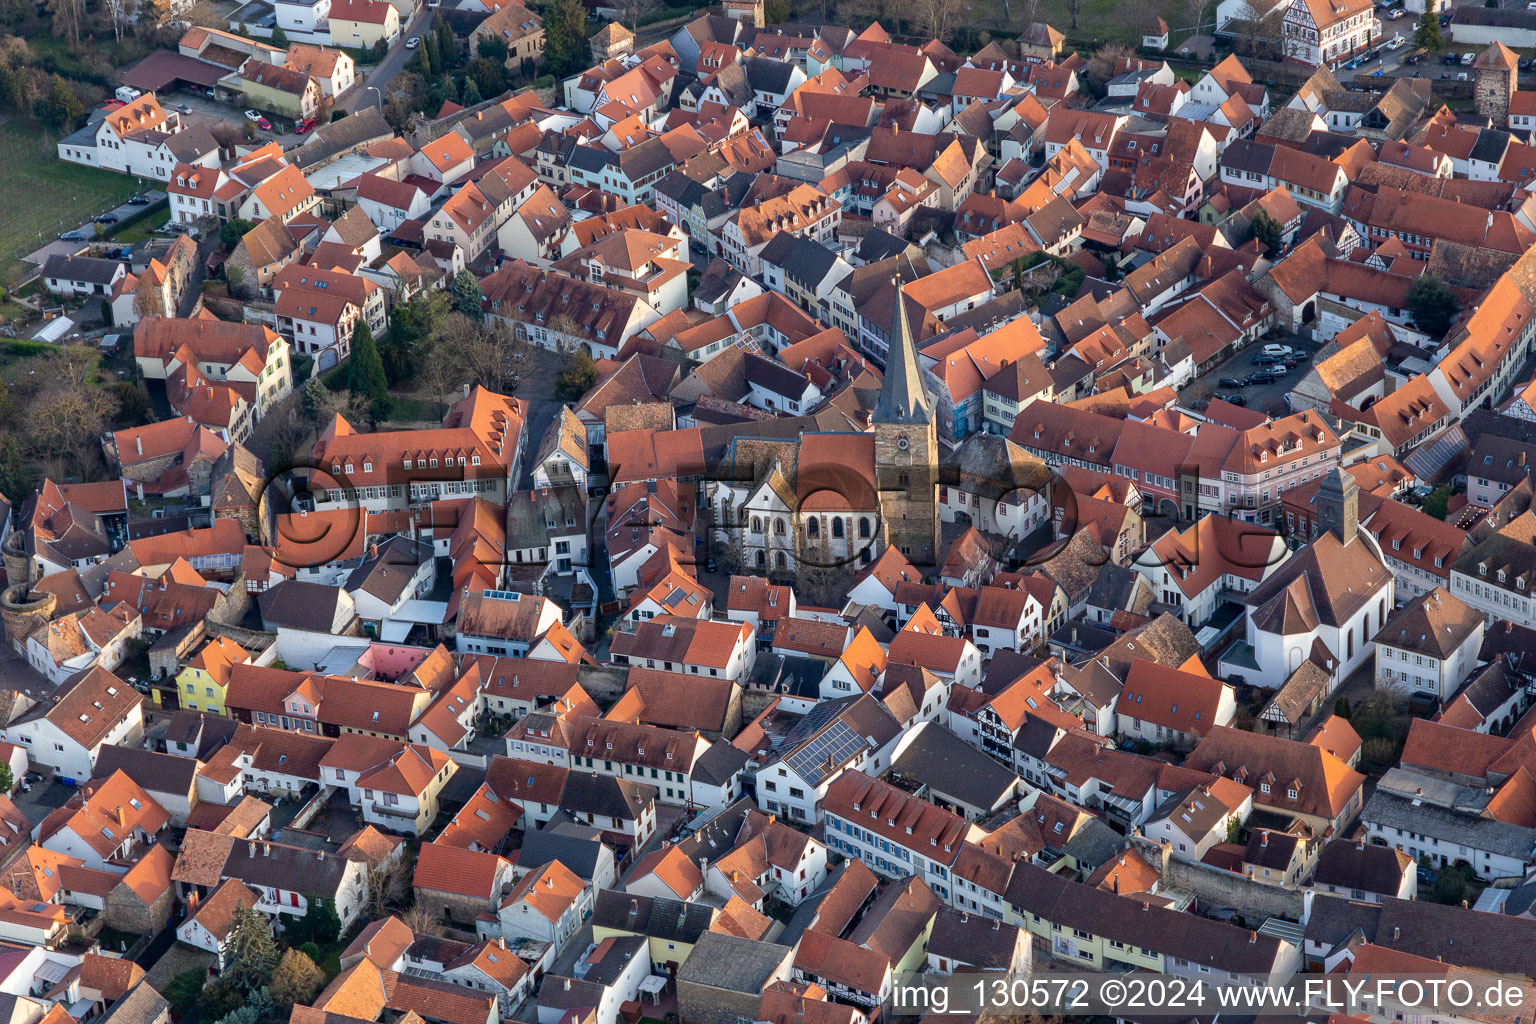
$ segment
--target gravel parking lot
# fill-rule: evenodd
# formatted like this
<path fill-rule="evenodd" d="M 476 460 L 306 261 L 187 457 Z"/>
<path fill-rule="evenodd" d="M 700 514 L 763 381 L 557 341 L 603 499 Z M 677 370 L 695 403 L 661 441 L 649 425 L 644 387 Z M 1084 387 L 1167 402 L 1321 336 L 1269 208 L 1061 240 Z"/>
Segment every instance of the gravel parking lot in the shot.
<path fill-rule="evenodd" d="M 1297 338 L 1289 337 L 1271 341 L 1254 342 L 1188 385 L 1181 393 L 1181 400 L 1186 403 L 1201 398 L 1208 399 L 1217 393 L 1224 396 L 1243 395 L 1248 408 L 1272 415 L 1286 415 L 1290 409 L 1283 398 L 1308 371 L 1315 346 Z M 1254 363 L 1263 353 L 1263 345 L 1268 343 L 1288 344 L 1302 360 L 1275 383 L 1237 388 L 1220 386 L 1219 381 L 1224 378 L 1242 378 L 1268 367 Z"/>

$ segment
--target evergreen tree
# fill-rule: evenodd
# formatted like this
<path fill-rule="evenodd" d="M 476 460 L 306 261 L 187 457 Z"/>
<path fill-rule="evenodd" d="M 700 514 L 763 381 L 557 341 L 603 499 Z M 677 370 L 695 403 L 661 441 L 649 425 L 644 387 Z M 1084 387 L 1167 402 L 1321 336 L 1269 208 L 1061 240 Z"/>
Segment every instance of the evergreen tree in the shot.
<path fill-rule="evenodd" d="M 319 991 L 325 980 L 325 975 L 310 957 L 297 949 L 289 948 L 273 972 L 270 988 L 271 997 L 277 1005 L 290 1007 L 296 1004 L 308 1004 Z"/>
<path fill-rule="evenodd" d="M 69 83 L 59 75 L 54 74 L 51 79 L 48 95 L 40 105 L 39 117 L 47 126 L 56 131 L 66 131 L 86 112 L 84 106 Z"/>
<path fill-rule="evenodd" d="M 310 377 L 300 388 L 302 406 L 305 416 L 313 420 L 317 418 L 325 407 L 331 393 L 325 382 L 318 377 Z"/>
<path fill-rule="evenodd" d="M 585 9 L 579 0 L 552 0 L 546 6 L 544 12 L 545 44 L 545 70 L 558 81 L 588 66 L 590 59 L 590 51 L 585 32 Z"/>
<path fill-rule="evenodd" d="M 462 93 L 461 103 L 467 107 L 471 107 L 482 102 L 482 96 L 474 77 L 466 76 Z"/>
<path fill-rule="evenodd" d="M 1430 51 L 1439 51 L 1445 48 L 1438 16 L 1432 8 L 1427 6 L 1421 17 L 1414 33 L 1414 41 L 1417 46 Z"/>
<path fill-rule="evenodd" d="M 1248 227 L 1248 239 L 1259 241 L 1265 248 L 1267 256 L 1272 257 L 1278 253 L 1283 243 L 1283 232 L 1280 224 L 1273 219 L 1266 211 L 1259 209 Z"/>
<path fill-rule="evenodd" d="M 251 1002 L 255 1003 L 255 993 L 266 983 L 278 961 L 279 956 L 268 919 L 253 907 L 242 904 L 237 907 L 227 942 L 229 965 L 226 975 L 235 987 L 247 994 Z"/>
<path fill-rule="evenodd" d="M 364 321 L 359 320 L 354 329 L 348 378 L 350 388 L 354 394 L 368 398 L 373 403 L 376 415 L 386 410 L 390 399 L 386 377 L 378 350 L 370 330 Z"/>
<path fill-rule="evenodd" d="M 482 304 L 484 296 L 478 281 L 471 272 L 464 270 L 456 274 L 450 285 L 449 292 L 453 308 L 472 320 L 479 321 L 483 315 Z"/>
<path fill-rule="evenodd" d="M 275 26 L 270 39 L 270 44 L 273 49 L 286 49 L 289 44 L 285 31 L 279 26 Z"/>
<path fill-rule="evenodd" d="M 437 28 L 438 48 L 442 63 L 442 67 L 446 69 L 457 65 L 458 61 L 457 45 L 454 39 L 452 31 L 446 22 L 440 21 Z"/>
<path fill-rule="evenodd" d="M 567 362 L 558 375 L 556 385 L 556 397 L 566 401 L 573 401 L 581 396 L 595 384 L 598 376 L 597 369 L 590 355 L 584 350 L 578 349 Z"/>
<path fill-rule="evenodd" d="M 1425 272 L 1417 278 L 1407 293 L 1406 302 L 1414 326 L 1434 340 L 1441 338 L 1450 328 L 1455 321 L 1459 312 L 1459 304 L 1454 293 L 1439 276 Z"/>

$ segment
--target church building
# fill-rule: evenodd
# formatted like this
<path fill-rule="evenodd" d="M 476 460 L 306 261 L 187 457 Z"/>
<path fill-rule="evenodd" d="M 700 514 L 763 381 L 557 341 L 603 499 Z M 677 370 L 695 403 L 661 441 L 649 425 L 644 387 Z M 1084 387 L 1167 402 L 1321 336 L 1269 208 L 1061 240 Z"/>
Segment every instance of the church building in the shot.
<path fill-rule="evenodd" d="M 805 432 L 796 440 L 739 436 L 732 440 L 706 489 L 713 520 L 711 540 L 737 570 L 791 575 L 813 570 L 837 571 L 869 565 L 889 543 L 921 570 L 934 569 L 939 552 L 939 447 L 933 399 L 924 383 L 905 297 L 894 304 L 890 351 L 869 432 Z"/>

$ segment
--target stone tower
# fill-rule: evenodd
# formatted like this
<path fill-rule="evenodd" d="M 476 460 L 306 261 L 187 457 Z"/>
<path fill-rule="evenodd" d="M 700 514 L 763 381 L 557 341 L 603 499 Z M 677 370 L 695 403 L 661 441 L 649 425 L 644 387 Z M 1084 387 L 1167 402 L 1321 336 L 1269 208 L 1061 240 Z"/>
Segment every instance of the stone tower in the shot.
<path fill-rule="evenodd" d="M 58 596 L 49 592 L 40 592 L 34 596 L 28 583 L 6 588 L 0 596 L 0 620 L 4 626 L 7 638 L 13 643 L 22 642 L 40 626 L 49 622 L 56 612 Z"/>
<path fill-rule="evenodd" d="M 1359 486 L 1353 475 L 1340 468 L 1336 468 L 1321 480 L 1315 499 L 1317 514 L 1317 533 L 1319 537 L 1325 532 L 1333 532 L 1339 540 L 1346 544 L 1355 538 L 1358 528 Z"/>
<path fill-rule="evenodd" d="M 892 278 L 895 298 L 887 361 L 880 394 L 872 416 L 877 481 L 886 542 L 901 551 L 916 567 L 935 566 L 939 551 L 939 525 L 937 501 L 938 449 L 934 403 L 924 384 L 899 276 Z"/>
<path fill-rule="evenodd" d="M 1510 103 L 1517 86 L 1518 56 L 1501 42 L 1495 41 L 1476 58 L 1473 67 L 1475 82 L 1475 107 L 1478 114 L 1490 118 L 1496 129 L 1506 128 Z"/>

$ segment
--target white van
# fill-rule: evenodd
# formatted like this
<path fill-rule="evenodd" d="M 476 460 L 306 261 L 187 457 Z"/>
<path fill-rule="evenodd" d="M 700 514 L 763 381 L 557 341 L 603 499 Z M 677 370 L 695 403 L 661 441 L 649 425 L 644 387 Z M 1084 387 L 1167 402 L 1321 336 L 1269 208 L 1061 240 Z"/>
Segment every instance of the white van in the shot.
<path fill-rule="evenodd" d="M 116 99 L 125 104 L 131 103 L 142 95 L 141 91 L 132 87 L 124 85 L 117 88 L 115 92 Z"/>
<path fill-rule="evenodd" d="M 1267 356 L 1276 357 L 1287 357 L 1293 355 L 1293 350 L 1290 346 L 1278 344 L 1266 344 L 1263 348 L 1262 353 Z"/>

